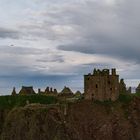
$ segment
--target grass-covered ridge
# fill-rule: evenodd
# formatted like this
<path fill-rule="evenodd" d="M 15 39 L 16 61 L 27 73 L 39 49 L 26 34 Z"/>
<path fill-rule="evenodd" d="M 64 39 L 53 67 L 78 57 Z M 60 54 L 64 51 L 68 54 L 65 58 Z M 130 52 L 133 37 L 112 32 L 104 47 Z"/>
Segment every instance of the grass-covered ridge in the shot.
<path fill-rule="evenodd" d="M 48 104 L 53 104 L 57 102 L 57 101 L 56 97 L 50 96 L 38 95 L 22 96 L 12 96 L 8 95 L 6 96 L 0 96 L 0 108 L 11 108 L 21 106 L 23 106 L 27 104 L 27 102 L 29 103 L 33 103 Z"/>
<path fill-rule="evenodd" d="M 120 94 L 117 100 L 115 101 L 108 100 L 104 101 L 94 101 L 94 103 L 106 106 L 111 106 L 117 103 L 117 104 L 120 103 L 126 104 L 130 103 L 133 99 L 133 98 L 137 96 L 138 97 L 139 96 L 140 98 L 140 94 L 136 95 L 138 94 Z"/>
<path fill-rule="evenodd" d="M 28 103 L 32 103 L 49 104 L 54 104 L 58 102 L 60 103 L 62 102 L 59 98 L 54 96 L 49 96 L 41 95 L 35 94 L 37 95 L 25 95 L 19 96 L 21 95 L 14 96 L 8 95 L 4 96 L 0 96 L 0 109 L 7 108 L 11 109 L 9 108 L 24 106 Z M 126 104 L 130 103 L 133 99 L 135 97 L 140 97 L 140 94 L 120 94 L 119 98 L 115 102 L 111 101 L 94 101 L 95 104 L 99 104 L 105 106 L 112 106 L 116 104 L 120 104 L 121 103 Z M 64 103 L 68 103 L 70 102 L 69 100 L 65 100 Z M 79 101 L 82 100 L 81 98 Z M 72 97 L 71 99 L 73 99 Z"/>

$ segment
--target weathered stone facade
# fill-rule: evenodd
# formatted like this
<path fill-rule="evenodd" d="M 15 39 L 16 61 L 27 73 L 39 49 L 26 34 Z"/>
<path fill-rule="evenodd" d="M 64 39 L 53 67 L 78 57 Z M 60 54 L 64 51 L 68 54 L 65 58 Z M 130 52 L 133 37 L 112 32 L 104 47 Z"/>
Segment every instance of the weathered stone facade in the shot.
<path fill-rule="evenodd" d="M 116 74 L 116 69 L 112 69 L 112 71 L 110 75 L 110 71 L 109 69 L 99 70 L 94 69 L 93 74 L 84 75 L 84 85 L 85 99 L 92 100 L 97 100 L 101 101 L 110 100 L 114 101 L 118 98 L 119 94 L 119 75 Z"/>

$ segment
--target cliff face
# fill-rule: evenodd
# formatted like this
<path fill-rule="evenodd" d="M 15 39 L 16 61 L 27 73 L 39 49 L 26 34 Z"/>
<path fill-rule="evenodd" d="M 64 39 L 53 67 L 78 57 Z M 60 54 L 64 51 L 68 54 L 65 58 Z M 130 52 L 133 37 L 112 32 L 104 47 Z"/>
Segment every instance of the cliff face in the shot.
<path fill-rule="evenodd" d="M 68 120 L 69 128 L 73 128 L 74 131 L 75 129 L 75 134 L 77 134 L 78 138 L 78 140 L 86 140 L 84 139 L 91 140 L 140 140 L 140 100 L 138 99 L 133 99 L 135 100 L 129 104 L 131 105 L 127 106 L 123 105 L 119 103 L 114 105 L 102 105 L 89 103 L 79 103 L 79 105 L 73 105 L 69 113 L 70 114 L 68 118 Z"/>
<path fill-rule="evenodd" d="M 0 123 L 2 127 L 1 132 L 1 140 L 140 140 L 140 98 L 134 98 L 132 102 L 126 105 L 119 103 L 113 103 L 108 105 L 104 105 L 99 103 L 95 103 L 83 101 L 82 102 L 70 104 L 64 112 L 61 106 L 48 106 L 36 104 L 37 105 L 29 105 L 24 107 L 16 108 L 6 113 L 0 111 Z"/>

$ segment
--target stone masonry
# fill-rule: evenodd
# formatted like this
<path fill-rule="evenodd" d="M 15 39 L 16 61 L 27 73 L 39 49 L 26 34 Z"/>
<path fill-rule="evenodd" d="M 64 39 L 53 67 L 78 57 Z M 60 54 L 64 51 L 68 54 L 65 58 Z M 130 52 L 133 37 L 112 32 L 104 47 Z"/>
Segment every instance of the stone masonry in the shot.
<path fill-rule="evenodd" d="M 84 75 L 84 85 L 85 99 L 92 100 L 97 100 L 102 101 L 109 100 L 114 101 L 118 99 L 119 93 L 119 75 L 116 74 L 116 69 L 112 69 L 110 75 L 110 70 L 108 69 L 99 70 L 98 68 L 98 70 L 94 69 L 93 74 L 89 73 L 88 75 Z"/>

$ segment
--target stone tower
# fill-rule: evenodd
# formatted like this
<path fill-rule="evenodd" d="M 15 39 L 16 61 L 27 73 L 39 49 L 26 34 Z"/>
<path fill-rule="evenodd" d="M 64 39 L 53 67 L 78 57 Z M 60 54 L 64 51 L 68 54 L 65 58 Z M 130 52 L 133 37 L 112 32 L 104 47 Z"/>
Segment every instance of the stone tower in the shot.
<path fill-rule="evenodd" d="M 114 101 L 117 100 L 117 99 L 119 95 L 119 75 L 116 75 L 116 69 L 112 69 L 110 75 L 110 70 L 108 69 L 101 70 L 97 69 L 99 70 L 94 69 L 93 74 L 84 75 L 84 85 L 85 99 L 92 100 L 97 100 L 101 101 L 110 100 Z"/>

